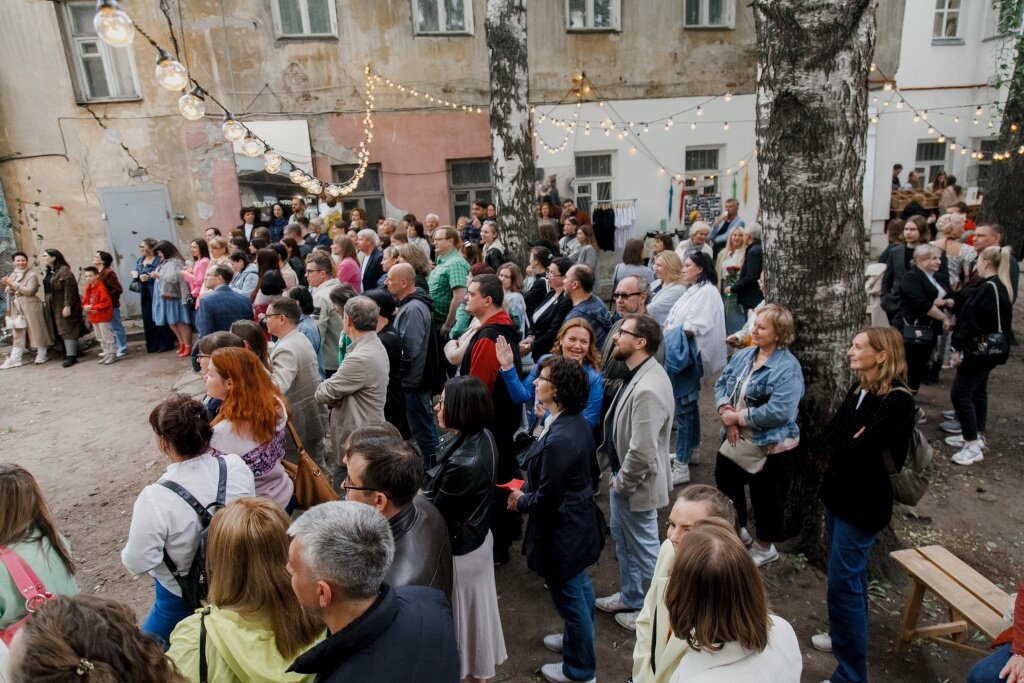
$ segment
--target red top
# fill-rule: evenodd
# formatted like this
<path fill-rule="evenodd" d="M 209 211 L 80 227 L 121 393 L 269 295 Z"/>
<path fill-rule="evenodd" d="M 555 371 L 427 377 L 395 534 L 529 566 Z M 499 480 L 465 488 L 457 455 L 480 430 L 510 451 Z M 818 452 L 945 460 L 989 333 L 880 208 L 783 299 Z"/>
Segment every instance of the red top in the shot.
<path fill-rule="evenodd" d="M 102 282 L 98 280 L 94 282 L 87 284 L 82 300 L 82 306 L 92 306 L 88 313 L 88 318 L 91 323 L 108 323 L 112 321 L 113 315 L 113 308 L 110 296 L 106 288 Z"/>
<path fill-rule="evenodd" d="M 470 373 L 482 380 L 487 387 L 489 393 L 493 394 L 495 382 L 498 380 L 501 370 L 496 354 L 496 346 L 494 340 L 487 338 L 479 338 L 473 345 L 471 358 Z M 513 325 L 511 318 L 505 311 L 501 310 L 490 318 L 483 322 L 481 327 L 494 323 L 498 324 Z"/>
<path fill-rule="evenodd" d="M 1015 602 L 1013 617 L 1013 625 L 997 637 L 992 643 L 992 647 L 996 647 L 1007 643 L 1011 643 L 1011 653 L 1014 654 L 1024 656 L 1024 581 L 1021 580 Z"/>

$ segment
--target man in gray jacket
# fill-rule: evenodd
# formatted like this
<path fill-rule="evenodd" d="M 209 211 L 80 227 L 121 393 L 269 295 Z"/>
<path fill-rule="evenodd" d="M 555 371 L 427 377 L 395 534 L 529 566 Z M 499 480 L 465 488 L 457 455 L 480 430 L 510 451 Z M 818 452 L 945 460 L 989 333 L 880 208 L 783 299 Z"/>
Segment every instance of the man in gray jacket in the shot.
<path fill-rule="evenodd" d="M 659 550 L 657 511 L 668 504 L 672 486 L 669 444 L 674 412 L 672 384 L 664 368 L 653 357 L 662 344 L 662 329 L 652 317 L 642 314 L 628 314 L 616 332 L 614 354 L 617 359 L 625 361 L 628 372 L 607 413 L 604 424 L 605 441 L 601 448 L 611 468 L 609 499 L 611 513 L 610 528 L 615 545 L 620 577 L 620 592 L 596 600 L 596 607 L 607 612 L 624 612 L 615 619 L 624 628 L 634 631 L 636 618 L 652 579 Z"/>
<path fill-rule="evenodd" d="M 306 276 L 316 311 L 315 317 L 321 337 L 325 373 L 328 378 L 338 369 L 338 347 L 342 326 L 341 318 L 335 310 L 330 298 L 331 291 L 341 285 L 335 274 L 333 261 L 328 253 L 314 250 L 306 259 Z"/>

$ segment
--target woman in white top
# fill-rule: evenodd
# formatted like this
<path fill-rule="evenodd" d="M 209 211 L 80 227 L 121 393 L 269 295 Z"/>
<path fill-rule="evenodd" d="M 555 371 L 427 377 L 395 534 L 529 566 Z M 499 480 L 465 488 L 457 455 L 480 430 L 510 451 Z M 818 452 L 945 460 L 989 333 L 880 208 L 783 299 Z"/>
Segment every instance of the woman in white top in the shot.
<path fill-rule="evenodd" d="M 692 649 L 682 658 L 671 679 L 672 683 L 799 683 L 802 670 L 802 655 L 794 631 L 789 623 L 769 612 L 764 582 L 747 549 L 728 523 L 716 518 L 708 518 L 697 523 L 680 541 L 665 597 L 672 633 Z"/>
<path fill-rule="evenodd" d="M 660 325 L 664 325 L 669 314 L 674 305 L 686 290 L 682 277 L 683 261 L 675 251 L 664 250 L 654 258 L 654 272 L 657 278 L 651 286 L 647 313 L 655 319 Z"/>
<path fill-rule="evenodd" d="M 729 288 L 739 280 L 747 248 L 747 231 L 742 227 L 735 227 L 729 233 L 726 244 L 719 254 L 716 263 L 716 271 L 719 277 L 718 288 L 722 295 L 725 310 L 726 330 L 728 334 L 733 334 L 742 328 L 746 321 L 746 315 L 735 294 Z"/>
<path fill-rule="evenodd" d="M 214 457 L 209 447 L 213 431 L 203 404 L 185 394 L 173 394 L 152 410 L 149 420 L 158 449 L 171 461 L 159 482 L 144 487 L 135 503 L 127 542 L 121 554 L 122 564 L 133 575 L 148 573 L 155 579 L 155 602 L 140 629 L 165 643 L 177 623 L 192 613 L 194 607 L 185 603 L 178 578 L 187 574 L 197 551 L 202 527 L 198 513 L 182 496 L 162 483 L 172 482 L 189 493 L 200 506 L 209 506 L 217 500 L 219 483 L 223 475 L 225 482 L 225 502 L 254 495 L 253 475 L 238 455 L 227 455 L 220 459 Z M 178 575 L 173 574 L 165 559 L 169 558 Z"/>
<path fill-rule="evenodd" d="M 725 327 L 723 303 L 716 286 L 717 280 L 710 256 L 696 251 L 684 259 L 681 280 L 687 288 L 673 306 L 665 322 L 665 332 L 682 325 L 687 336 L 695 338 L 703 362 L 702 383 L 711 382 L 726 365 Z"/>
<path fill-rule="evenodd" d="M 676 248 L 676 253 L 684 260 L 689 255 L 696 252 L 704 252 L 708 257 L 713 259 L 713 250 L 711 246 L 707 241 L 710 233 L 710 227 L 707 223 L 698 220 L 692 223 L 689 233 L 689 238 L 681 242 Z"/>

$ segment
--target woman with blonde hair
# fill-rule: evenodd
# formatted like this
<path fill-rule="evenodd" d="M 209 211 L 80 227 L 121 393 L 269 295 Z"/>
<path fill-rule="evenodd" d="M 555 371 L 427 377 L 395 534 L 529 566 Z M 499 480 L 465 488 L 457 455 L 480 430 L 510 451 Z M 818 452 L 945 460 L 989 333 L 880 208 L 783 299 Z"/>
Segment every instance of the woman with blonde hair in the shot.
<path fill-rule="evenodd" d="M 857 379 L 822 435 L 821 442 L 829 457 L 820 494 L 826 509 L 826 526 L 830 540 L 827 601 L 830 625 L 830 637 L 820 635 L 811 640 L 815 647 L 829 647 L 837 661 L 837 668 L 831 679 L 845 681 L 867 681 L 867 563 L 876 534 L 889 525 L 892 516 L 893 496 L 889 473 L 903 466 L 916 423 L 914 398 L 907 384 L 907 369 L 902 335 L 891 327 L 873 327 L 862 330 L 854 338 L 846 356 Z"/>
<path fill-rule="evenodd" d="M 799 683 L 802 670 L 802 656 L 794 631 L 789 623 L 769 611 L 764 582 L 748 552 L 727 522 L 712 518 L 698 523 L 680 539 L 665 598 L 672 634 L 687 643 L 691 649 L 682 659 L 671 678 L 671 683 L 694 681 L 743 681 L 747 683 Z"/>
<path fill-rule="evenodd" d="M 351 284 L 359 294 L 362 290 L 361 270 L 353 240 L 345 234 L 334 238 L 331 249 L 332 257 L 337 261 L 337 268 L 335 276 L 339 282 Z"/>
<path fill-rule="evenodd" d="M 746 315 L 735 294 L 729 289 L 736 283 L 740 276 L 747 248 L 747 231 L 741 227 L 736 227 L 729 233 L 725 248 L 719 253 L 716 263 L 716 271 L 719 275 L 718 288 L 722 294 L 727 336 L 741 330 L 746 321 Z"/>
<path fill-rule="evenodd" d="M 511 262 L 506 262 L 499 267 L 497 275 L 501 281 L 504 292 L 504 307 L 519 329 L 521 339 L 525 338 L 528 323 L 525 300 L 522 293 L 523 285 L 523 276 L 519 266 Z"/>
<path fill-rule="evenodd" d="M 293 660 L 314 645 L 323 631 L 323 625 L 297 603 L 287 568 L 289 540 L 286 532 L 291 521 L 279 504 L 264 498 L 242 498 L 231 503 L 214 515 L 208 530 L 206 563 L 209 580 L 208 606 L 180 622 L 172 633 L 167 655 L 188 680 L 196 683 L 200 681 L 200 651 L 204 648 L 208 683 L 232 683 L 247 681 L 298 683 L 311 680 L 313 676 L 287 672 Z"/>
<path fill-rule="evenodd" d="M 963 236 L 966 218 L 964 214 L 947 213 L 938 217 L 935 223 L 935 227 L 938 233 L 938 238 L 930 243 L 942 250 L 946 258 L 949 282 L 954 291 L 959 291 L 966 276 L 971 270 L 972 265 L 978 256 L 973 247 L 962 243 L 959 239 Z"/>
<path fill-rule="evenodd" d="M 657 279 L 652 284 L 650 290 L 650 297 L 646 306 L 647 314 L 653 317 L 660 325 L 664 325 L 669 313 L 676 302 L 682 296 L 686 289 L 683 279 L 683 261 L 674 250 L 663 250 L 654 259 L 653 269 Z"/>
<path fill-rule="evenodd" d="M 0 463 L 0 531 L 0 557 L 3 561 L 2 567 L 9 562 L 26 564 L 37 576 L 45 592 L 57 595 L 75 595 L 79 590 L 75 579 L 76 567 L 71 555 L 70 544 L 58 531 L 53 517 L 36 480 L 30 472 L 16 464 Z M 0 569 L 0 631 L 5 631 L 27 616 L 26 597 L 8 569 Z"/>
<path fill-rule="evenodd" d="M 416 245 L 407 243 L 398 245 L 398 261 L 412 265 L 415 272 L 415 278 L 416 286 L 428 292 L 427 280 L 432 270 L 431 262 Z"/>

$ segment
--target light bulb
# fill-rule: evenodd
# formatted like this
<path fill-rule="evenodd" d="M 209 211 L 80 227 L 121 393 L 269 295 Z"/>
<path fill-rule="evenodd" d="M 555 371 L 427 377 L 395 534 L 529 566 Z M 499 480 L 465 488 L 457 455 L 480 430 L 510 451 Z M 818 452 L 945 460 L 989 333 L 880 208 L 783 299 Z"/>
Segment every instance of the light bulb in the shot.
<path fill-rule="evenodd" d="M 696 115 L 698 116 L 702 116 L 703 112 L 702 108 L 699 104 L 696 110 Z"/>
<path fill-rule="evenodd" d="M 180 112 L 187 120 L 197 120 L 202 118 L 205 113 L 205 100 L 199 87 L 198 86 L 183 95 L 178 102 Z"/>
<path fill-rule="evenodd" d="M 135 27 L 130 17 L 122 10 L 118 0 L 98 0 L 93 24 L 97 33 L 104 42 L 113 47 L 126 47 L 132 43 L 135 32 Z"/>
<path fill-rule="evenodd" d="M 264 154 L 265 169 L 270 173 L 276 173 L 279 169 L 283 162 L 283 158 L 279 153 L 272 149 L 268 149 Z"/>
<path fill-rule="evenodd" d="M 725 122 L 723 128 L 723 130 L 728 131 L 729 129 L 729 123 L 727 122 Z"/>
<path fill-rule="evenodd" d="M 289 173 L 289 177 L 292 182 L 297 184 L 301 184 L 306 178 L 305 174 L 302 170 L 297 168 L 293 168 L 293 170 Z"/>
<path fill-rule="evenodd" d="M 693 130 L 695 130 L 697 126 L 696 127 L 696 123 L 691 123 L 690 125 L 690 129 Z"/>
<path fill-rule="evenodd" d="M 325 190 L 327 194 L 333 197 L 337 197 L 341 195 L 341 187 L 338 185 L 332 184 L 327 186 Z"/>
<path fill-rule="evenodd" d="M 317 179 L 313 179 L 308 188 L 307 188 L 311 194 L 317 195 L 321 194 L 323 190 L 323 186 L 321 182 Z"/>
<path fill-rule="evenodd" d="M 920 115 L 923 120 L 927 120 L 928 116 L 928 114 L 927 110 L 923 110 Z"/>
<path fill-rule="evenodd" d="M 944 136 L 940 135 L 940 136 L 937 140 L 938 143 L 943 144 L 945 143 L 946 139 Z"/>
<path fill-rule="evenodd" d="M 166 89 L 173 91 L 180 91 L 186 88 L 189 82 L 187 72 L 184 66 L 163 49 L 161 48 L 158 52 L 155 72 L 156 78 L 159 84 Z"/>
<path fill-rule="evenodd" d="M 257 138 L 250 134 L 245 136 L 240 145 L 242 153 L 249 157 L 257 157 L 263 154 L 265 147 Z"/>
<path fill-rule="evenodd" d="M 954 118 L 954 123 L 958 124 L 960 122 L 960 118 L 957 116 L 955 117 Z"/>
<path fill-rule="evenodd" d="M 934 134 L 935 130 L 932 126 L 929 126 L 928 130 L 928 134 Z"/>
<path fill-rule="evenodd" d="M 308 191 L 312 187 L 314 182 L 316 182 L 315 178 L 310 177 L 306 177 L 300 184 L 302 187 Z"/>
<path fill-rule="evenodd" d="M 724 96 L 724 101 L 728 103 L 729 102 L 731 102 L 732 98 L 732 93 L 729 91 L 727 91 Z"/>
<path fill-rule="evenodd" d="M 227 139 L 232 142 L 240 142 L 246 135 L 246 128 L 230 114 L 226 114 L 222 124 L 222 132 Z"/>
<path fill-rule="evenodd" d="M 975 112 L 975 116 L 980 116 L 983 114 L 983 110 L 981 106 L 980 105 L 976 108 Z"/>

